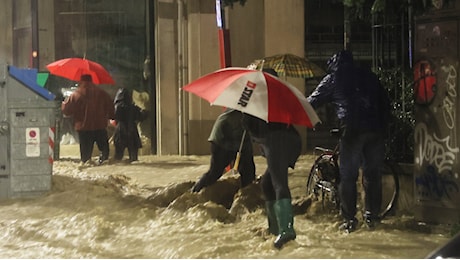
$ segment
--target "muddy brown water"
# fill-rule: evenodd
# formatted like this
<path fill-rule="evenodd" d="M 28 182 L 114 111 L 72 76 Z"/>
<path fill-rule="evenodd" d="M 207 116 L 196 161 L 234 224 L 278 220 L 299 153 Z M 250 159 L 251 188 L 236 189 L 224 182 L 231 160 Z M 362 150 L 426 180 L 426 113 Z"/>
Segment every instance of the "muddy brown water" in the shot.
<path fill-rule="evenodd" d="M 345 234 L 338 231 L 339 217 L 334 213 L 326 212 L 321 205 L 305 197 L 305 181 L 314 157 L 310 155 L 302 155 L 295 170 L 291 170 L 289 179 L 296 210 L 294 227 L 297 233 L 297 240 L 288 243 L 281 251 L 272 247 L 273 237 L 266 233 L 267 226 L 259 186 L 255 184 L 239 191 L 237 175 L 227 174 L 216 184 L 196 194 L 189 191 L 192 185 L 208 168 L 209 156 L 141 156 L 140 161 L 132 164 L 122 162 L 98 166 L 80 167 L 77 154 L 61 155 L 62 159 L 54 164 L 52 190 L 40 197 L 29 199 L 12 199 L 0 201 L 1 210 L 0 215 L 0 258 L 7 258 L 422 258 L 449 239 L 449 226 L 419 224 L 410 214 L 403 210 L 387 218 L 372 232 L 361 226 L 355 233 Z M 265 169 L 265 160 L 256 156 L 257 174 L 262 174 Z"/>

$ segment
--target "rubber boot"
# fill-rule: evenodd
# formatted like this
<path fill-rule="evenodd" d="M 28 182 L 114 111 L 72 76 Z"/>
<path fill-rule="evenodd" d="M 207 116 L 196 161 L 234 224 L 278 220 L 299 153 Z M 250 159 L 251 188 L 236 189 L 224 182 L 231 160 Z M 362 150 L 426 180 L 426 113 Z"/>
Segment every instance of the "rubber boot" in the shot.
<path fill-rule="evenodd" d="M 274 242 L 274 246 L 280 250 L 283 246 L 283 245 L 292 240 L 296 239 L 296 234 L 293 227 L 294 222 L 292 205 L 290 197 L 289 199 L 284 199 L 276 200 L 274 206 L 275 212 L 277 219 L 278 223 L 279 231 L 278 235 Z"/>
<path fill-rule="evenodd" d="M 277 220 L 274 208 L 274 205 L 275 201 L 266 201 L 265 203 L 266 213 L 268 221 L 268 230 L 271 234 L 276 235 L 280 234 L 279 233 L 278 223 Z"/>

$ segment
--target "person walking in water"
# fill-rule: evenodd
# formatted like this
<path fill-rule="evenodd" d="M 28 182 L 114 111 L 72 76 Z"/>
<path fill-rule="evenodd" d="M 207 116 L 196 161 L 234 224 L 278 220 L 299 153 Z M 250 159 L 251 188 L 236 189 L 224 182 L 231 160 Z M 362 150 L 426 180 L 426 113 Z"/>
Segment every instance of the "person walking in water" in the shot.
<path fill-rule="evenodd" d="M 294 228 L 294 218 L 291 200 L 291 193 L 288 184 L 288 168 L 294 168 L 297 160 L 301 152 L 301 138 L 294 126 L 282 123 L 268 122 L 248 114 L 244 114 L 243 119 L 243 126 L 249 133 L 253 142 L 259 144 L 262 155 L 266 158 L 267 164 L 267 168 L 261 179 L 261 186 L 265 201 L 265 205 L 268 222 L 268 229 L 270 233 L 277 236 L 274 241 L 274 246 L 279 249 L 288 242 L 296 238 L 296 234 Z M 272 69 L 264 69 L 263 71 L 271 74 L 277 77 L 277 73 Z"/>
<path fill-rule="evenodd" d="M 116 126 L 113 138 L 115 149 L 114 160 L 120 160 L 123 158 L 124 150 L 127 149 L 130 163 L 138 160 L 138 152 L 141 147 L 142 149 L 142 144 L 137 126 L 137 123 L 142 121 L 147 118 L 148 113 L 133 103 L 132 94 L 128 89 L 120 88 L 117 92 L 114 100 L 115 110 L 115 116 Z"/>
<path fill-rule="evenodd" d="M 242 125 L 242 113 L 239 111 L 231 109 L 226 109 L 216 120 L 214 124 L 208 140 L 211 146 L 211 152 L 210 167 L 208 171 L 202 175 L 192 188 L 192 192 L 198 192 L 202 189 L 215 183 L 223 174 L 226 167 L 235 159 L 241 145 L 242 149 L 240 155 L 240 161 L 238 165 L 238 171 L 240 175 L 240 179 L 241 187 L 245 187 L 255 180 L 255 166 L 253 158 L 253 153 L 252 146 L 249 135 L 245 134 Z"/>
<path fill-rule="evenodd" d="M 385 151 L 384 138 L 390 112 L 388 96 L 375 74 L 369 70 L 354 66 L 352 52 L 343 49 L 331 57 L 328 62 L 328 73 L 307 99 L 315 109 L 326 103 L 334 103 L 336 107 L 336 113 L 339 120 L 342 134 L 340 140 L 339 170 L 340 174 L 339 193 L 343 223 L 339 228 L 349 233 L 354 231 L 357 226 L 356 212 L 357 190 L 356 183 L 358 178 L 360 166 L 363 166 L 363 183 L 365 194 L 365 212 L 363 217 L 366 225 L 371 228 L 378 223 L 382 197 L 381 169 L 384 163 Z"/>
<path fill-rule="evenodd" d="M 73 118 L 74 127 L 78 134 L 80 145 L 80 157 L 82 163 L 86 163 L 91 157 L 93 150 L 94 143 L 96 143 L 100 153 L 98 163 L 101 164 L 109 158 L 109 148 L 107 131 L 106 129 L 110 119 L 114 119 L 114 108 L 112 99 L 106 91 L 93 84 L 91 75 L 82 75 L 76 91 L 63 101 L 61 108 L 64 115 Z"/>

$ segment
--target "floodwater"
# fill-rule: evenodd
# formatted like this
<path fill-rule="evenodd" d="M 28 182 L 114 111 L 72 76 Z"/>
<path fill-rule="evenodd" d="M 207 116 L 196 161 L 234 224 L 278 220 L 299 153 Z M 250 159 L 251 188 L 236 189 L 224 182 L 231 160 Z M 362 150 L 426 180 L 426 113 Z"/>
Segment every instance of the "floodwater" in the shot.
<path fill-rule="evenodd" d="M 54 163 L 53 173 L 53 189 L 41 197 L 30 199 L 13 199 L 0 201 L 0 258 L 423 258 L 450 238 L 448 226 L 432 226 L 417 222 L 403 210 L 385 220 L 373 232 L 362 227 L 348 235 L 338 231 L 338 216 L 324 211 L 321 206 L 304 196 L 306 177 L 313 160 L 312 155 L 304 155 L 300 159 L 295 170 L 290 170 L 290 183 L 296 215 L 294 225 L 298 239 L 289 243 L 281 250 L 274 249 L 272 245 L 274 237 L 266 233 L 267 223 L 258 185 L 254 184 L 242 190 L 238 190 L 237 174 L 227 173 L 218 183 L 196 194 L 189 192 L 192 185 L 208 168 L 209 156 L 140 156 L 140 161 L 130 164 L 124 162 L 90 167 L 80 166 L 78 160 L 78 147 L 76 153 L 67 157 L 61 149 L 61 160 Z M 256 156 L 257 174 L 261 175 L 265 169 L 264 159 Z"/>

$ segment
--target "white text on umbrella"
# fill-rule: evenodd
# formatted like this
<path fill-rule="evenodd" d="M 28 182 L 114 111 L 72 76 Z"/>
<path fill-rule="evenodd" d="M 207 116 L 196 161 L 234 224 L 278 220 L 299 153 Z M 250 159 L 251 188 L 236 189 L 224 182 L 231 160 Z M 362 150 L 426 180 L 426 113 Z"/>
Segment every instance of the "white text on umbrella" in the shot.
<path fill-rule="evenodd" d="M 240 105 L 244 107 L 246 107 L 253 92 L 256 86 L 256 84 L 250 81 L 248 81 L 242 93 L 238 102 L 238 105 Z"/>

